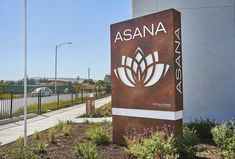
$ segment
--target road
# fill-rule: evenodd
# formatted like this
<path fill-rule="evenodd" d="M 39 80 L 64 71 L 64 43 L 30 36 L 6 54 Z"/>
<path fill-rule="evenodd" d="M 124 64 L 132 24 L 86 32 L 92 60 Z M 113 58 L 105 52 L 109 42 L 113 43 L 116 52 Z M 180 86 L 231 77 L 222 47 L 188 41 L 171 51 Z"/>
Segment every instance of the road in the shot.
<path fill-rule="evenodd" d="M 0 100 L 0 115 L 5 113 L 9 114 L 10 112 L 10 110 L 11 100 L 9 99 L 5 100 Z M 24 98 L 20 98 L 16 99 L 13 99 L 12 104 L 12 111 L 13 113 L 17 111 L 18 109 L 23 107 L 24 103 Z M 51 95 L 53 96 L 43 97 L 41 98 L 41 102 L 42 104 L 56 102 L 58 97 L 56 96 L 58 95 Z M 38 97 L 28 97 L 27 100 L 27 104 L 29 105 L 34 104 L 38 104 Z M 59 96 L 59 100 L 71 100 L 71 94 L 60 94 Z M 84 98 L 85 97 L 89 95 L 91 93 L 85 92 L 83 94 Z M 81 97 L 81 93 L 78 93 L 77 96 L 80 97 Z M 75 94 L 73 94 L 73 99 L 75 99 Z"/>

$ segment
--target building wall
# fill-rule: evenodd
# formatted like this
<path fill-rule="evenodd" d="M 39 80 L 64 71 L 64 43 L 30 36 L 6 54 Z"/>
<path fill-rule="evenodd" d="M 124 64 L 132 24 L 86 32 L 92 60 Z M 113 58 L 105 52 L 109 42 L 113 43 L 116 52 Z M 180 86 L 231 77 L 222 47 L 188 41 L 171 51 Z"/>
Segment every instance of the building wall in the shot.
<path fill-rule="evenodd" d="M 132 9 L 133 17 L 137 17 L 151 13 L 171 8 L 175 8 L 181 12 L 181 16 L 183 60 L 183 71 L 184 93 L 184 121 L 188 121 L 191 119 L 202 117 L 207 117 L 215 119 L 219 121 L 224 120 L 228 120 L 235 116 L 235 0 L 153 0 L 132 0 Z"/>

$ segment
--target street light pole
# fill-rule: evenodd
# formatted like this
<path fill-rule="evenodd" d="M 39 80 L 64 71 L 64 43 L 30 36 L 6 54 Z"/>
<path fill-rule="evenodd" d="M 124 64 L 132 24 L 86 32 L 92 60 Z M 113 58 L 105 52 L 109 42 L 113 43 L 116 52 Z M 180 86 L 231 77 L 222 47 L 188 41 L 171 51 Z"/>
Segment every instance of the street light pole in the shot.
<path fill-rule="evenodd" d="M 55 95 L 57 92 L 57 46 L 56 44 L 55 57 Z"/>
<path fill-rule="evenodd" d="M 24 61 L 24 146 L 27 146 L 27 0 L 24 0 L 25 18 L 25 46 L 24 50 L 25 48 Z"/>
<path fill-rule="evenodd" d="M 55 94 L 57 91 L 57 51 L 60 46 L 67 44 L 72 44 L 72 42 L 67 42 L 63 43 L 59 44 L 61 45 L 56 45 L 55 52 Z"/>

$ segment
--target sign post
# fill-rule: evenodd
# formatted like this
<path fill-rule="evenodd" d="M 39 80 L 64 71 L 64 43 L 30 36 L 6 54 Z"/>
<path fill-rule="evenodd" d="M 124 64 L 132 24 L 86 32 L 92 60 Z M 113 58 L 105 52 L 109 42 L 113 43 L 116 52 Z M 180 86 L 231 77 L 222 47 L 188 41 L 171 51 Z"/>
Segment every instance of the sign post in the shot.
<path fill-rule="evenodd" d="M 122 22 L 111 25 L 111 67 L 112 71 L 111 75 L 112 81 L 112 103 L 113 125 L 113 142 L 119 144 L 126 144 L 123 137 L 129 133 L 134 129 L 140 132 L 147 128 L 155 129 L 166 125 L 172 127 L 174 135 L 179 136 L 182 134 L 182 121 L 183 99 L 182 70 L 181 34 L 181 23 L 180 12 L 173 9 L 167 10 L 145 16 Z"/>

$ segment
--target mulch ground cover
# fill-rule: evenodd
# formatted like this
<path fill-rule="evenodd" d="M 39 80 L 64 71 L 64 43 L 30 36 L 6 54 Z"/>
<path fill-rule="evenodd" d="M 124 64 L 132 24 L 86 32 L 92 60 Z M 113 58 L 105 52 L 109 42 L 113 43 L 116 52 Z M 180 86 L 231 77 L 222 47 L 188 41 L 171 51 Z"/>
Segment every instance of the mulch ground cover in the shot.
<path fill-rule="evenodd" d="M 50 143 L 48 133 L 49 135 L 49 130 L 46 130 L 42 132 L 40 132 L 41 140 L 45 141 L 46 143 L 45 151 L 41 154 L 42 157 L 46 159 L 80 159 L 81 157 L 76 152 L 74 146 L 77 142 L 87 142 L 88 140 L 85 136 L 85 132 L 93 125 L 90 123 L 83 123 L 81 124 L 71 124 L 71 130 L 69 135 L 68 136 L 64 136 L 59 127 L 55 127 L 56 137 L 56 143 Z M 129 155 L 123 150 L 124 147 L 119 145 L 113 144 L 110 142 L 109 144 L 103 145 L 101 144 L 96 146 L 99 154 L 99 158 L 102 159 L 123 159 L 134 158 Z M 206 159 L 206 158 L 215 159 L 222 159 L 222 158 L 219 154 L 218 148 L 215 146 L 213 142 L 209 141 L 203 141 L 202 143 L 197 146 L 201 146 L 206 147 L 206 151 L 197 154 L 197 158 Z M 9 159 L 13 158 L 12 154 L 12 150 L 15 149 L 16 143 L 17 142 L 13 142 L 6 145 L 1 146 L 0 149 L 0 154 L 1 152 L 0 158 L 5 158 Z M 33 146 L 36 141 L 31 135 L 28 139 L 28 145 Z M 113 126 L 105 124 L 107 125 L 100 125 L 102 126 L 111 133 L 112 133 L 112 127 Z"/>

